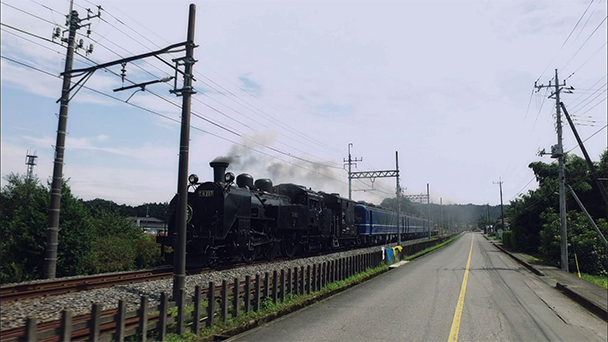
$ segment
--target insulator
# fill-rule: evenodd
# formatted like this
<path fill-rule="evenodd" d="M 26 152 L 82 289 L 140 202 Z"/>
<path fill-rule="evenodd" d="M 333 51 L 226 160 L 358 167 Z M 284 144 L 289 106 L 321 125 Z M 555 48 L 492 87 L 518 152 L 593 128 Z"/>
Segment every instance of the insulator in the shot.
<path fill-rule="evenodd" d="M 78 43 L 78 47 L 81 48 L 83 48 L 84 44 L 84 40 L 82 39 L 80 39 Z"/>
<path fill-rule="evenodd" d="M 92 53 L 94 48 L 93 44 L 90 44 L 88 49 L 88 53 Z"/>
<path fill-rule="evenodd" d="M 54 29 L 53 38 L 59 37 L 61 33 L 61 31 L 59 27 L 57 27 Z"/>

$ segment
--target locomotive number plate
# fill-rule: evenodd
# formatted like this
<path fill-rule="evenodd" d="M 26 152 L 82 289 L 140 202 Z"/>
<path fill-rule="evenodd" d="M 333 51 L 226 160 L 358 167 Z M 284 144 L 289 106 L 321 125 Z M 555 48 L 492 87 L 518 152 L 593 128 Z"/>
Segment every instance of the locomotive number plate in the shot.
<path fill-rule="evenodd" d="M 198 193 L 199 197 L 213 197 L 214 195 L 214 190 L 199 190 Z"/>

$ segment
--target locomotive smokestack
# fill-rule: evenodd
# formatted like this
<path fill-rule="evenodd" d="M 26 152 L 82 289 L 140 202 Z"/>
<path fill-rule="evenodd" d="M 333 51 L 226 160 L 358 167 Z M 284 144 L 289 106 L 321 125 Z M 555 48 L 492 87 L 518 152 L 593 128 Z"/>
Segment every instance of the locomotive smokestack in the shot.
<path fill-rule="evenodd" d="M 225 161 L 212 161 L 211 163 L 210 161 L 210 165 L 214 170 L 214 182 L 224 182 L 224 177 L 227 166 L 228 167 L 229 163 Z"/>

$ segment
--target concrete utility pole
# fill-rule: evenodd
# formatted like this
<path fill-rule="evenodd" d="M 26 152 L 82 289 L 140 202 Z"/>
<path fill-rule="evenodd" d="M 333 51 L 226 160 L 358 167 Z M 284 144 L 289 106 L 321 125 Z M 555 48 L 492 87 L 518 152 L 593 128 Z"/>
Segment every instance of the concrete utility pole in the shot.
<path fill-rule="evenodd" d="M 442 197 L 440 197 L 440 222 L 441 228 L 439 228 L 445 230 L 444 226 L 443 221 L 443 212 Z"/>
<path fill-rule="evenodd" d="M 494 182 L 494 184 L 498 184 L 500 189 L 500 193 L 501 209 L 501 218 L 502 228 L 504 232 L 506 229 L 504 221 L 504 211 L 503 202 L 502 189 L 502 185 L 503 183 L 500 177 L 499 178 L 499 182 Z M 488 209 L 489 211 L 489 208 Z"/>
<path fill-rule="evenodd" d="M 398 212 L 397 219 L 398 244 L 400 247 L 401 243 L 401 227 L 400 202 L 401 192 L 399 176 L 399 170 L 398 151 L 395 152 L 396 160 L 396 190 L 397 210 L 397 214 Z"/>
<path fill-rule="evenodd" d="M 349 143 L 348 146 L 348 160 L 344 159 L 343 160 L 345 163 L 345 165 L 348 165 L 348 182 L 349 188 L 348 193 L 349 199 L 352 199 L 352 188 L 351 184 L 352 180 L 352 171 L 351 166 L 354 164 L 356 167 L 356 162 L 361 161 L 362 161 L 362 158 L 358 159 L 359 158 L 352 159 L 350 149 L 352 145 L 353 147 L 353 143 Z"/>
<path fill-rule="evenodd" d="M 559 84 L 558 77 L 558 70 L 555 68 L 555 84 L 552 86 L 550 81 L 548 85 L 537 85 L 535 81 L 535 88 L 539 89 L 544 88 L 549 88 L 554 87 L 554 90 L 550 97 L 555 95 L 556 103 L 556 110 L 557 132 L 558 140 L 556 145 L 552 146 L 551 151 L 551 158 L 557 158 L 559 171 L 558 173 L 559 183 L 559 196 L 560 218 L 561 227 L 560 231 L 561 239 L 561 269 L 567 272 L 569 271 L 568 260 L 567 237 L 566 205 L 565 192 L 565 183 L 564 160 L 562 133 L 562 127 L 560 105 L 560 92 L 565 85 L 565 81 L 562 85 Z"/>
<path fill-rule="evenodd" d="M 191 109 L 191 96 L 194 92 L 192 85 L 193 75 L 194 53 L 195 43 L 194 45 L 196 5 L 190 4 L 189 10 L 188 29 L 186 45 L 186 55 L 182 60 L 184 65 L 183 84 L 183 88 L 173 92 L 183 96 L 180 147 L 178 178 L 178 190 L 177 227 L 177 240 L 175 244 L 175 256 L 174 273 L 173 294 L 180 310 L 180 317 L 183 317 L 183 313 L 185 309 L 183 303 L 184 297 L 179 295 L 181 290 L 185 290 L 186 246 L 187 207 L 188 195 L 188 169 L 190 125 Z M 178 328 L 178 333 L 183 333 L 183 321 Z"/>
<path fill-rule="evenodd" d="M 431 222 L 430 203 L 430 198 L 429 183 L 427 183 L 427 198 L 428 216 L 428 223 L 429 235 L 429 239 L 431 236 Z"/>
<path fill-rule="evenodd" d="M 51 190 L 45 257 L 45 264 L 44 279 L 54 279 L 56 276 L 56 271 L 60 209 L 62 191 L 64 156 L 67 125 L 68 107 L 70 98 L 71 84 L 71 73 L 75 48 L 75 40 L 76 30 L 82 27 L 78 16 L 78 12 L 72 9 L 72 2 L 70 5 L 70 12 L 67 17 L 69 34 L 67 39 L 62 39 L 62 41 L 67 42 L 67 52 L 63 75 L 62 94 L 60 100 L 60 109 L 55 149 L 55 154 Z M 57 28 L 54 37 L 59 35 L 60 28 Z M 88 16 L 86 19 L 93 18 Z"/>
<path fill-rule="evenodd" d="M 123 82 L 126 71 L 125 67 L 129 62 L 163 54 L 181 52 L 185 46 L 187 57 L 172 59 L 177 65 L 173 68 L 176 76 L 128 86 L 113 90 L 118 91 L 136 88 L 143 90 L 149 85 L 177 78 L 178 73 L 184 75 L 184 88 L 169 91 L 179 96 L 184 96 L 183 111 L 188 113 L 188 126 L 189 128 L 190 96 L 192 92 L 192 64 L 195 63 L 192 52 L 195 47 L 193 40 L 174 44 L 159 50 L 146 53 L 84 68 L 72 69 L 74 49 L 82 47 L 82 43 L 76 46 L 74 41 L 76 30 L 91 24 L 80 25 L 81 20 L 88 20 L 96 17 L 100 17 L 101 7 L 98 5 L 98 15 L 90 16 L 90 10 L 85 19 L 78 19 L 77 11 L 71 11 L 69 17 L 69 39 L 61 39 L 68 42 L 68 53 L 66 59 L 65 71 L 61 74 L 64 78 L 61 101 L 60 114 L 55 157 L 55 163 L 51 193 L 51 202 L 49 210 L 49 222 L 45 263 L 45 278 L 50 279 L 54 278 L 56 273 L 58 231 L 62 182 L 63 156 L 65 141 L 67 121 L 67 113 L 70 91 L 77 86 L 82 87 L 95 71 L 119 64 L 123 66 Z M 195 6 L 191 4 L 190 9 L 190 17 L 188 37 L 193 39 Z M 186 161 L 185 166 L 187 175 L 187 149 L 188 143 L 180 145 L 180 156 L 185 151 Z M 71 88 L 70 86 L 72 77 L 82 77 Z M 52 38 L 59 37 L 61 30 L 57 28 Z M 87 48 L 87 53 L 92 52 L 92 45 Z M 185 72 L 179 70 L 179 66 L 185 66 Z M 176 255 L 180 252 L 179 246 L 176 246 Z M 173 87 L 177 89 L 177 79 Z M 180 159 L 180 168 L 184 165 Z M 183 214 L 185 218 L 186 212 L 185 208 Z M 183 213 L 178 211 L 178 217 Z M 180 251 L 185 253 L 185 248 Z"/>

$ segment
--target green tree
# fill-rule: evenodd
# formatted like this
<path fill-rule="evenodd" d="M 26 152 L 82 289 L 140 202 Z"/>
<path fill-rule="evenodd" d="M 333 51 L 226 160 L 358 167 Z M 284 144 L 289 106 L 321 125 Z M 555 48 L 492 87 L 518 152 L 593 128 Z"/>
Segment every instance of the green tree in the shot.
<path fill-rule="evenodd" d="M 0 236 L 1 246 L 0 277 L 3 284 L 35 279 L 39 278 L 43 275 L 44 257 L 47 220 L 48 192 L 36 177 L 30 178 L 12 173 L 5 177 L 7 183 L 0 192 Z"/>
<path fill-rule="evenodd" d="M 0 208 L 1 216 L 1 232 L 2 258 L 0 262 L 1 279 L 3 283 L 23 281 L 42 278 L 44 270 L 45 246 L 48 221 L 48 209 L 50 201 L 49 187 L 43 186 L 37 178 L 30 178 L 12 173 L 5 177 L 7 184 L 2 188 Z M 83 208 L 81 202 L 73 196 L 65 180 L 62 188 L 61 211 L 59 226 L 57 276 L 77 275 L 86 273 L 95 233 L 88 214 Z"/>
<path fill-rule="evenodd" d="M 582 213 L 577 211 L 571 211 L 567 214 L 569 259 L 568 261 L 570 270 L 576 270 L 576 257 L 581 272 L 596 275 L 607 275 L 608 254 L 596 231 L 592 227 L 586 216 Z M 553 209 L 549 207 L 541 216 L 544 221 L 543 228 L 541 232 L 541 239 L 542 243 L 540 249 L 544 261 L 552 264 L 558 266 L 561 260 L 561 240 L 560 221 L 559 214 Z M 608 226 L 605 219 L 599 219 L 596 223 L 604 236 L 608 236 Z"/>
<path fill-rule="evenodd" d="M 511 201 L 507 215 L 511 223 L 514 234 L 515 247 L 520 250 L 529 253 L 541 252 L 550 259 L 546 261 L 552 261 L 551 254 L 546 249 L 550 246 L 546 242 L 547 236 L 542 237 L 540 233 L 546 223 L 552 222 L 552 215 L 546 210 L 551 207 L 554 213 L 559 212 L 558 165 L 556 161 L 550 164 L 542 162 L 534 162 L 529 164 L 539 184 L 538 190 L 531 190 L 520 198 Z M 590 172 L 585 160 L 575 155 L 566 155 L 565 160 L 565 175 L 566 181 L 575 191 L 589 212 L 596 220 L 606 216 L 606 207 L 603 203 L 599 191 L 592 180 Z M 595 164 L 601 176 L 607 173 L 608 159 L 606 149 L 600 157 L 600 162 Z M 578 209 L 578 205 L 568 192 L 566 196 L 568 209 Z"/>

